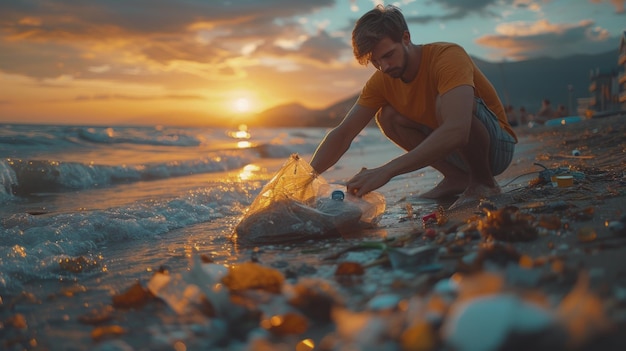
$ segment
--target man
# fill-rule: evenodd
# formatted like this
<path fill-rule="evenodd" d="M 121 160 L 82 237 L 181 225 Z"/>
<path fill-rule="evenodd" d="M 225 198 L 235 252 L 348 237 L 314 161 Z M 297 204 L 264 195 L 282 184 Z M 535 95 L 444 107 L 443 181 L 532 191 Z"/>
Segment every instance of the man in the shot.
<path fill-rule="evenodd" d="M 348 149 L 352 141 L 374 116 L 382 132 L 392 141 L 407 152 L 379 167 L 372 169 L 363 169 L 347 182 L 347 192 L 361 196 L 382 186 L 395 176 L 432 166 L 443 174 L 444 178 L 438 185 L 420 196 L 427 198 L 439 198 L 461 195 L 451 208 L 469 201 L 500 193 L 500 189 L 493 176 L 504 171 L 511 161 L 517 139 L 508 122 L 503 106 L 491 84 L 460 46 L 449 43 L 413 44 L 404 18 L 398 7 L 379 5 L 359 18 L 353 30 L 352 41 L 354 54 L 359 63 L 366 65 L 370 61 L 377 70 L 366 83 L 357 101 L 340 124 L 329 132 L 318 147 L 311 161 L 311 165 L 317 173 L 322 173 L 335 164 Z"/>

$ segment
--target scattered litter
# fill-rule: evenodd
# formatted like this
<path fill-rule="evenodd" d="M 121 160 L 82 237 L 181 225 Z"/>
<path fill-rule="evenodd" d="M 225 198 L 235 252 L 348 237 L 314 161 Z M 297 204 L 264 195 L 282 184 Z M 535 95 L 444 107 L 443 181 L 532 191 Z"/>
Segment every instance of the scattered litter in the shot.
<path fill-rule="evenodd" d="M 393 268 L 396 269 L 419 270 L 419 269 L 432 264 L 435 263 L 439 255 L 439 247 L 434 245 L 428 245 L 412 248 L 390 248 L 387 252 L 390 261 Z"/>
<path fill-rule="evenodd" d="M 616 220 L 608 222 L 607 225 L 608 229 L 614 234 L 619 236 L 623 236 L 626 235 L 626 215 L 624 215 L 618 220 Z"/>
<path fill-rule="evenodd" d="M 533 224 L 533 217 L 527 214 L 522 213 L 517 207 L 509 206 L 499 210 L 487 213 L 486 219 L 480 221 L 478 228 L 481 233 L 484 237 L 498 240 L 511 242 L 522 241 L 530 241 L 536 239 L 538 235 L 537 229 Z"/>
<path fill-rule="evenodd" d="M 123 309 L 138 308 L 143 306 L 151 300 L 154 296 L 148 289 L 138 282 L 132 285 L 124 292 L 120 294 L 116 295 L 112 297 L 114 307 Z"/>
<path fill-rule="evenodd" d="M 569 175 L 563 175 L 559 176 L 556 176 L 556 180 L 557 186 L 562 188 L 566 187 L 570 187 L 573 186 L 573 176 Z"/>

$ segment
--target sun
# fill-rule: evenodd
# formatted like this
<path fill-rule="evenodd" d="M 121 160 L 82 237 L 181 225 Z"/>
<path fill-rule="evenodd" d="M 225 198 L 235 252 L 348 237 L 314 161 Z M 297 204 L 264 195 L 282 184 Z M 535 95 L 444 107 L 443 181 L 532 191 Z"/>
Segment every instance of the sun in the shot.
<path fill-rule="evenodd" d="M 250 100 L 242 97 L 243 98 L 238 98 L 234 100 L 233 105 L 234 110 L 237 112 L 243 113 L 251 111 L 250 110 Z"/>

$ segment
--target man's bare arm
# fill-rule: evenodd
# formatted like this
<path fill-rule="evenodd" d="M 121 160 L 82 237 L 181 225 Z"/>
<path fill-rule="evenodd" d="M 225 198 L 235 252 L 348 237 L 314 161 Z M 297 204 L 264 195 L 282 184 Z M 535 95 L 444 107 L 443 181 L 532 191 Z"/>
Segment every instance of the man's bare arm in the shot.
<path fill-rule="evenodd" d="M 318 147 L 312 158 L 311 165 L 317 173 L 322 173 L 334 165 L 349 148 L 353 140 L 367 125 L 375 115 L 376 110 L 355 104 L 348 113 L 340 124 L 328 133 Z"/>
<path fill-rule="evenodd" d="M 441 96 L 439 119 L 440 126 L 433 131 L 422 143 L 412 150 L 392 160 L 379 168 L 364 170 L 351 179 L 347 184 L 349 191 L 361 196 L 382 186 L 395 176 L 417 170 L 430 165 L 439 160 L 444 159 L 449 153 L 466 145 L 468 141 L 472 120 L 474 101 L 474 89 L 470 86 L 461 86 L 453 89 Z"/>

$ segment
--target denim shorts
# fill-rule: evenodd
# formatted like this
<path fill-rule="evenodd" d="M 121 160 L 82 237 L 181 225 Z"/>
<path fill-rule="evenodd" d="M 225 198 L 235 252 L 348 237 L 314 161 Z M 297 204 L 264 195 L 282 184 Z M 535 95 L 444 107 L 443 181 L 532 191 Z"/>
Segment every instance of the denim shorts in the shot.
<path fill-rule="evenodd" d="M 490 138 L 490 144 L 489 157 L 493 176 L 501 174 L 511 163 L 513 156 L 516 142 L 513 136 L 512 136 L 500 126 L 497 117 L 486 105 L 482 99 L 476 97 L 476 110 L 474 115 L 481 121 L 486 128 Z M 470 172 L 468 167 L 457 150 L 446 157 L 447 161 L 466 172 Z M 422 125 L 424 134 L 429 134 L 433 131 L 427 127 Z"/>

